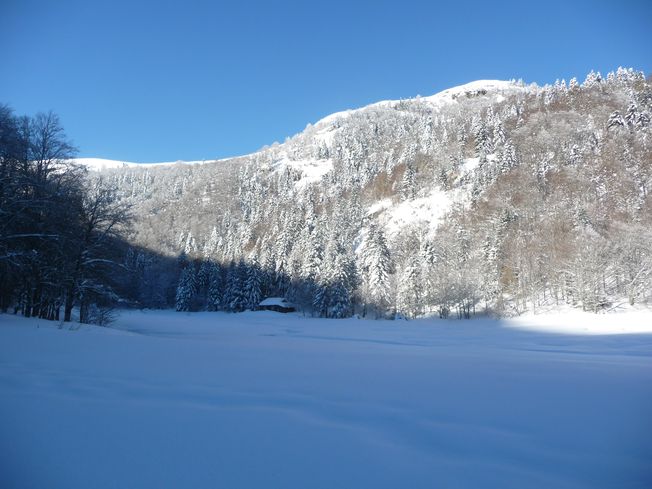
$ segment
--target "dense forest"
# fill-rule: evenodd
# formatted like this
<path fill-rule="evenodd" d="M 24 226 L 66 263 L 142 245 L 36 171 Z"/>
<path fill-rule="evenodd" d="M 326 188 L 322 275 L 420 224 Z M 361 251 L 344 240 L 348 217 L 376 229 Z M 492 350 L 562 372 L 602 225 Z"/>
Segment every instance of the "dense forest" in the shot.
<path fill-rule="evenodd" d="M 2 114 L 0 262 L 2 308 L 55 317 L 62 306 L 68 316 L 73 303 L 91 311 L 116 300 L 137 307 L 174 307 L 178 310 L 254 310 L 264 296 L 284 296 L 308 314 L 337 318 L 357 314 L 368 317 L 417 317 L 424 314 L 467 317 L 480 312 L 507 316 L 564 304 L 596 312 L 649 302 L 652 297 L 652 83 L 640 72 L 621 68 L 605 77 L 592 71 L 581 84 L 574 79 L 540 87 L 519 82 L 476 82 L 429 97 L 385 102 L 329 116 L 291 138 L 248 156 L 203 164 L 121 168 L 87 172 L 71 163 L 72 147 L 62 139 L 39 154 L 47 124 L 60 128 L 52 115 L 18 119 L 6 108 Z"/>

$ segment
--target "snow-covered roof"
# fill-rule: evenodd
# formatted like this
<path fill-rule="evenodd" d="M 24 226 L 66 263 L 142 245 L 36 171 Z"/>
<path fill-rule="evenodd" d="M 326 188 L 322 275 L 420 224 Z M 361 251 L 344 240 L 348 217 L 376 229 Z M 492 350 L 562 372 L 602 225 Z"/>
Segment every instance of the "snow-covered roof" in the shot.
<path fill-rule="evenodd" d="M 284 307 L 292 307 L 294 306 L 285 299 L 286 298 L 278 297 L 269 297 L 260 302 L 259 306 L 270 306 L 274 305 Z"/>

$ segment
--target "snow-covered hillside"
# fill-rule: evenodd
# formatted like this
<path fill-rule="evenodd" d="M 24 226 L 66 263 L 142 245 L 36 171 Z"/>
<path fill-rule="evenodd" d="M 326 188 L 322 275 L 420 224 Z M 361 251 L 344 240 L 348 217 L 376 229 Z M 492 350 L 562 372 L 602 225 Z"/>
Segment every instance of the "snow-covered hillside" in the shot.
<path fill-rule="evenodd" d="M 650 412 L 652 405 L 652 320 L 649 313 L 605 315 L 544 316 L 510 321 L 474 320 L 461 325 L 455 321 L 398 321 L 322 320 L 268 312 L 179 314 L 171 311 L 125 311 L 113 328 L 79 327 L 0 314 L 0 488 L 215 488 L 422 488 L 551 489 L 647 488 L 652 478 L 652 446 Z"/>
<path fill-rule="evenodd" d="M 393 109 L 401 104 L 410 103 L 424 104 L 436 113 L 466 100 L 480 98 L 488 105 L 503 101 L 506 96 L 537 90 L 535 83 L 528 86 L 521 82 L 494 80 L 479 80 L 445 90 L 431 96 L 402 100 L 385 100 L 364 107 L 334 113 L 318 121 L 308 133 L 309 138 L 328 147 L 332 147 L 342 121 L 355 114 L 359 115 L 378 109 Z M 391 199 L 380 200 L 371 206 L 370 214 L 376 214 L 379 209 L 383 214 L 381 220 L 389 233 L 395 233 L 405 226 L 426 222 L 432 231 L 454 202 L 462 201 L 467 196 L 458 192 L 449 195 L 434 188 L 429 196 L 420 198 L 416 201 L 404 203 L 396 207 Z M 275 152 L 269 167 L 279 174 L 290 172 L 297 174 L 295 186 L 298 190 L 312 184 L 318 184 L 334 168 L 332 158 L 296 157 L 286 150 L 285 145 L 280 145 Z M 96 158 L 78 158 L 73 161 L 95 171 L 113 169 L 167 167 L 179 164 L 189 165 L 219 162 L 228 162 L 231 158 L 219 160 L 184 161 L 153 163 L 138 163 Z M 250 158 L 255 155 L 239 157 Z M 469 159 L 477 163 L 478 159 Z"/>
<path fill-rule="evenodd" d="M 345 110 L 331 114 L 321 119 L 314 126 L 321 126 L 330 125 L 334 122 L 348 117 L 361 111 L 377 108 L 393 108 L 400 104 L 417 100 L 426 102 L 436 109 L 441 109 L 448 105 L 454 104 L 466 98 L 482 97 L 494 101 L 499 101 L 503 100 L 505 96 L 517 92 L 522 92 L 536 89 L 536 84 L 533 84 L 528 87 L 521 82 L 497 80 L 478 80 L 447 89 L 430 96 L 412 99 L 398 100 L 385 100 L 371 104 L 362 108 Z"/>
<path fill-rule="evenodd" d="M 374 103 L 364 107 L 337 112 L 323 118 L 314 124 L 315 130 L 314 139 L 328 145 L 332 145 L 333 139 L 338 130 L 337 123 L 355 114 L 359 114 L 380 108 L 388 109 L 394 108 L 400 104 L 414 102 L 425 103 L 434 110 L 438 111 L 450 105 L 457 104 L 465 99 L 481 97 L 488 104 L 502 101 L 508 94 L 521 93 L 537 89 L 535 84 L 527 86 L 521 82 L 494 80 L 478 80 L 442 91 L 432 96 L 401 100 L 387 100 Z M 303 176 L 297 186 L 302 187 L 306 185 L 318 183 L 324 176 L 333 169 L 333 163 L 331 159 L 295 158 L 282 149 L 281 144 L 279 154 L 273 166 L 278 171 L 284 171 L 289 170 L 301 173 Z M 74 162 L 84 166 L 93 171 L 99 171 L 108 169 L 165 167 L 180 164 L 190 165 L 219 162 L 226 162 L 235 158 L 226 158 L 218 160 L 179 161 L 151 163 L 140 163 L 98 158 L 75 158 Z M 245 155 L 237 158 L 246 158 L 255 155 Z"/>
<path fill-rule="evenodd" d="M 568 305 L 597 312 L 652 301 L 652 252 L 648 233 L 652 222 L 650 148 L 652 109 L 649 83 L 642 72 L 622 68 L 605 76 L 591 71 L 582 84 L 573 79 L 541 87 L 514 81 L 481 80 L 446 90 L 432 96 L 382 102 L 328 116 L 295 135 L 249 155 L 206 164 L 119 165 L 92 174 L 105 173 L 104 183 L 115 186 L 115 197 L 127 201 L 136 218 L 129 241 L 138 251 L 132 250 L 132 268 L 158 285 L 153 295 L 142 289 L 137 301 L 148 306 L 172 306 L 183 268 L 188 274 L 192 299 L 179 308 L 243 310 L 237 283 L 262 283 L 251 295 L 252 305 L 260 294 L 289 297 L 308 312 L 326 316 L 360 314 L 419 316 L 426 313 L 469 315 L 486 307 L 501 315 L 513 315 L 543 307 Z M 222 294 L 216 304 L 207 304 L 208 290 L 202 274 L 211 263 L 217 265 L 213 287 Z M 245 279 L 249 264 L 263 272 L 257 279 Z"/>

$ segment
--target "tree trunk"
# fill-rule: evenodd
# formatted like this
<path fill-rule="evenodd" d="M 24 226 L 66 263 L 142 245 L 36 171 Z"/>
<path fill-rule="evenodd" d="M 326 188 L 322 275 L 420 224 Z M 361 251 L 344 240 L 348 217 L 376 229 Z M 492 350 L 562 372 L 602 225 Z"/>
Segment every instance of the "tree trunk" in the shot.
<path fill-rule="evenodd" d="M 82 298 L 80 302 L 79 312 L 80 316 L 79 317 L 79 322 L 83 324 L 87 324 L 88 322 L 88 318 L 89 306 L 88 301 Z"/>
<path fill-rule="evenodd" d="M 64 310 L 64 322 L 71 322 L 71 315 L 74 303 L 74 290 L 72 286 L 68 290 L 66 296 L 66 300 Z"/>

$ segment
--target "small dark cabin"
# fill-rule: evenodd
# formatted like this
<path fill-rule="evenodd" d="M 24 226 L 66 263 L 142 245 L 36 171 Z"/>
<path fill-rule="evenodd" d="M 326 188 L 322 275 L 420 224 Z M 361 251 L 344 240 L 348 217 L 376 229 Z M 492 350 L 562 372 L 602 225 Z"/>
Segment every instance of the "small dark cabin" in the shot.
<path fill-rule="evenodd" d="M 259 306 L 259 310 L 269 310 L 283 313 L 287 313 L 296 311 L 296 307 L 285 299 L 280 297 L 269 297 L 260 302 Z"/>

